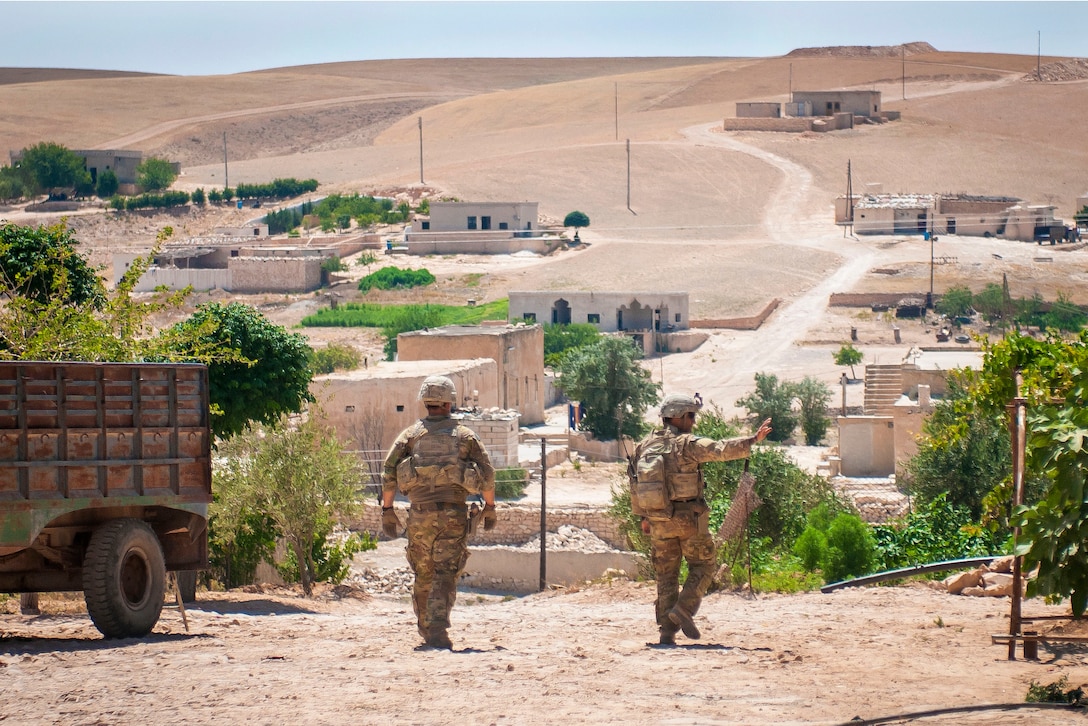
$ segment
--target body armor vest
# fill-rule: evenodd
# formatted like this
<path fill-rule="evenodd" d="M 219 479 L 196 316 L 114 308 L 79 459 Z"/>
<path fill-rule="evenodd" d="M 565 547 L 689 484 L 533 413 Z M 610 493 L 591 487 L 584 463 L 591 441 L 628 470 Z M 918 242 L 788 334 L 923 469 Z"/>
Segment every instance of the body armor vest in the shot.
<path fill-rule="evenodd" d="M 477 492 L 482 479 L 475 464 L 461 458 L 461 438 L 457 421 L 449 420 L 428 426 L 424 421 L 417 424 L 417 429 L 409 437 L 411 454 L 397 464 L 397 483 L 404 494 L 423 486 L 429 487 L 432 492 L 438 488 L 455 486 L 470 493 Z"/>

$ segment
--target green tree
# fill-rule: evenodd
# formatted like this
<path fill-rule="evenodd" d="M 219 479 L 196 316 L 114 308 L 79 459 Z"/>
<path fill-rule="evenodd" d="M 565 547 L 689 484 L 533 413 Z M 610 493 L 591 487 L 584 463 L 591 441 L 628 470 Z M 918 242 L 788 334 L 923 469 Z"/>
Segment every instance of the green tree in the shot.
<path fill-rule="evenodd" d="M 107 169 L 99 174 L 96 187 L 97 196 L 103 199 L 109 199 L 117 193 L 120 185 L 118 178 L 113 170 Z"/>
<path fill-rule="evenodd" d="M 301 411 L 304 405 L 315 400 L 309 390 L 312 373 L 310 369 L 311 351 L 304 337 L 273 324 L 252 307 L 239 303 L 207 303 L 199 306 L 190 318 L 174 326 L 173 332 L 183 352 L 197 353 L 197 346 L 237 351 L 239 358 L 209 361 L 209 388 L 212 405 L 211 425 L 216 436 L 223 438 L 240 432 L 252 422 L 272 425 L 283 415 Z"/>
<path fill-rule="evenodd" d="M 361 355 L 357 349 L 349 345 L 330 343 L 326 347 L 313 350 L 311 367 L 315 374 L 327 374 L 339 370 L 355 370 L 361 361 Z"/>
<path fill-rule="evenodd" d="M 827 414 L 827 409 L 832 397 L 832 392 L 829 386 L 813 376 L 807 376 L 795 386 L 794 393 L 800 405 L 801 413 L 801 424 L 806 444 L 810 446 L 818 445 L 830 426 L 831 421 Z"/>
<path fill-rule="evenodd" d="M 965 286 L 954 286 L 941 295 L 935 305 L 935 311 L 952 319 L 970 314 L 973 295 L 970 289 Z"/>
<path fill-rule="evenodd" d="M 206 195 L 203 187 L 199 187 L 191 193 L 191 202 L 199 206 L 204 206 L 206 202 Z"/>
<path fill-rule="evenodd" d="M 585 213 L 576 210 L 567 214 L 564 219 L 563 226 L 568 227 L 582 228 L 590 226 L 590 219 Z"/>
<path fill-rule="evenodd" d="M 9 297 L 18 296 L 44 303 L 59 295 L 62 301 L 79 305 L 85 304 L 100 305 L 104 299 L 104 287 L 102 281 L 76 249 L 78 242 L 63 224 L 34 228 L 8 223 L 0 226 L 0 276 L 3 280 L 3 288 Z"/>
<path fill-rule="evenodd" d="M 737 400 L 736 405 L 749 409 L 748 423 L 758 426 L 759 422 L 769 417 L 771 421 L 772 431 L 768 439 L 774 441 L 781 442 L 791 438 L 800 418 L 798 414 L 792 410 L 792 403 L 795 396 L 796 385 L 788 382 L 780 382 L 774 374 L 756 373 L 755 378 L 756 387 L 755 391 Z"/>
<path fill-rule="evenodd" d="M 544 359 L 545 365 L 555 368 L 560 367 L 564 358 L 569 352 L 593 343 L 600 339 L 601 335 L 596 326 L 586 323 L 573 323 L 571 324 L 547 324 L 543 327 L 544 341 Z"/>
<path fill-rule="evenodd" d="M 141 162 L 136 168 L 137 180 L 139 185 L 144 191 L 151 192 L 168 189 L 178 177 L 173 166 L 169 161 L 154 157 L 149 157 Z"/>
<path fill-rule="evenodd" d="M 995 283 L 989 283 L 977 294 L 973 298 L 973 306 L 991 327 L 1003 327 L 1011 318 L 1013 311 L 1011 301 L 1008 296 L 1007 290 Z"/>
<path fill-rule="evenodd" d="M 8 166 L 2 166 L 0 169 L 0 200 L 6 201 L 15 200 L 30 195 L 30 189 L 31 185 L 26 182 L 24 170 L 20 168 Z"/>
<path fill-rule="evenodd" d="M 936 402 L 933 412 L 923 421 L 917 452 L 905 464 L 905 488 L 922 502 L 932 502 L 944 496 L 951 507 L 963 507 L 977 521 L 983 514 L 985 497 L 1011 475 L 1011 460 L 1008 434 L 1003 412 L 975 405 L 970 397 L 970 391 L 975 384 L 969 371 L 950 372 L 947 392 L 944 398 Z"/>
<path fill-rule="evenodd" d="M 563 360 L 557 385 L 570 398 L 581 402 L 585 410 L 582 426 L 596 437 L 603 440 L 616 440 L 621 434 L 633 438 L 641 436 L 645 432 L 644 415 L 647 409 L 659 401 L 658 385 L 652 382 L 648 372 L 638 364 L 643 354 L 625 337 L 605 336 L 595 343 L 578 349 Z"/>
<path fill-rule="evenodd" d="M 1051 304 L 1050 309 L 1043 317 L 1043 323 L 1045 327 L 1052 328 L 1064 332 L 1076 332 L 1083 328 L 1088 317 L 1080 307 L 1071 301 L 1065 293 L 1059 293 L 1057 302 Z"/>
<path fill-rule="evenodd" d="M 305 595 L 312 596 L 314 583 L 320 579 L 320 561 L 334 524 L 358 510 L 356 490 L 361 479 L 360 463 L 353 454 L 344 453 L 336 434 L 309 418 L 295 425 L 284 417 L 266 431 L 248 430 L 234 437 L 219 451 L 222 457 L 232 462 L 229 470 L 233 485 L 242 490 L 237 499 L 244 511 L 261 512 L 267 516 L 290 547 Z M 339 572 L 325 572 L 334 578 Z"/>
<path fill-rule="evenodd" d="M 854 366 L 860 364 L 863 358 L 863 353 L 851 344 L 843 344 L 840 348 L 834 355 L 834 361 L 836 365 L 850 367 L 851 371 L 851 379 L 856 379 L 854 371 Z"/>
<path fill-rule="evenodd" d="M 59 190 L 73 189 L 84 171 L 84 159 L 65 147 L 52 142 L 42 142 L 24 150 L 20 165 L 25 168 L 36 186 L 37 190 L 47 191 L 50 197 L 57 196 Z"/>

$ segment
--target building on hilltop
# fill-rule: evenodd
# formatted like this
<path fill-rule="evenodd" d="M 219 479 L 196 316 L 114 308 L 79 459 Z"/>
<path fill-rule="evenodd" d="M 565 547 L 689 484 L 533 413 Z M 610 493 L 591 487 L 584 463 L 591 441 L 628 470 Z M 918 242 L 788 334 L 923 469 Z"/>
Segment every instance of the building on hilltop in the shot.
<path fill-rule="evenodd" d="M 836 225 L 851 226 L 857 234 L 951 234 L 988 237 L 1025 241 L 1054 240 L 1059 234 L 1065 239 L 1064 222 L 1054 217 L 1055 207 L 1051 205 L 1029 205 L 1014 197 L 955 194 L 893 194 L 871 193 L 852 197 L 840 196 L 835 203 Z"/>
<path fill-rule="evenodd" d="M 511 254 L 520 250 L 544 254 L 555 248 L 560 241 L 557 235 L 548 233 L 540 228 L 537 202 L 432 202 L 429 216 L 416 216 L 411 226 L 405 230 L 405 249 L 401 250 L 413 255 L 438 254 Z"/>

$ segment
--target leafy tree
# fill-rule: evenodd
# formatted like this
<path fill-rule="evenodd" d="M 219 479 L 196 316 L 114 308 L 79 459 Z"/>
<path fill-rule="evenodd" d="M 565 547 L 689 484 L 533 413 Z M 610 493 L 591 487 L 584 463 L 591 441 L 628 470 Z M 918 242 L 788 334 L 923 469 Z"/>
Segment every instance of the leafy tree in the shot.
<path fill-rule="evenodd" d="M 644 415 L 648 407 L 657 403 L 659 396 L 658 385 L 652 382 L 648 372 L 638 364 L 643 354 L 625 337 L 605 336 L 595 343 L 579 348 L 563 360 L 557 385 L 570 398 L 581 402 L 585 410 L 582 426 L 600 440 L 616 440 L 620 435 L 639 438 L 645 430 Z"/>
<path fill-rule="evenodd" d="M 6 201 L 18 199 L 29 195 L 31 185 L 27 183 L 23 169 L 15 167 L 3 166 L 0 169 L 0 200 Z"/>
<path fill-rule="evenodd" d="M 830 425 L 831 421 L 827 414 L 827 409 L 832 397 L 832 392 L 829 386 L 813 376 L 808 376 L 795 386 L 794 393 L 799 402 L 801 410 L 801 424 L 805 437 L 806 445 L 815 446 L 822 440 Z"/>
<path fill-rule="evenodd" d="M 1022 528 L 1013 553 L 1024 556 L 1024 571 L 1038 567 L 1037 577 L 1028 583 L 1027 595 L 1042 595 L 1054 601 L 1068 597 L 1074 617 L 1080 617 L 1088 606 L 1088 549 L 1082 545 L 1088 537 L 1088 497 L 1084 496 L 1088 461 L 1088 447 L 1082 445 L 1088 433 L 1088 394 L 1082 373 L 1088 366 L 1088 333 L 1065 339 L 1053 333 L 1041 342 L 1015 333 L 994 344 L 985 341 L 983 367 L 967 398 L 976 410 L 1001 413 L 1009 402 L 1022 395 L 1027 407 L 1025 458 L 1025 478 L 1038 478 L 1048 485 L 1040 497 L 1027 497 L 1023 506 L 1012 512 L 1013 523 Z M 962 407 L 964 419 L 972 414 L 968 406 Z M 1017 374 L 1023 382 L 1017 387 Z"/>
<path fill-rule="evenodd" d="M 851 379 L 856 379 L 854 371 L 854 366 L 860 364 L 863 358 L 863 353 L 851 344 L 844 344 L 834 355 L 834 361 L 836 365 L 850 367 L 851 371 Z"/>
<path fill-rule="evenodd" d="M 73 189 L 84 171 L 84 160 L 66 147 L 52 142 L 42 142 L 24 150 L 20 165 L 27 170 L 38 190 L 46 190 L 52 198 L 56 195 L 57 191 L 63 189 Z"/>
<path fill-rule="evenodd" d="M 251 422 L 274 424 L 281 415 L 300 412 L 304 405 L 315 400 L 309 390 L 312 373 L 310 369 L 311 351 L 303 335 L 288 332 L 282 327 L 273 324 L 252 307 L 239 303 L 207 303 L 199 306 L 190 318 L 174 326 L 173 331 L 183 352 L 195 352 L 198 345 L 237 351 L 239 359 L 209 361 L 209 386 L 212 405 L 211 426 L 216 436 L 222 438 L 241 432 Z"/>
<path fill-rule="evenodd" d="M 951 507 L 964 508 L 976 521 L 984 514 L 984 497 L 1011 475 L 1011 460 L 1007 430 L 1003 412 L 976 405 L 969 396 L 974 383 L 970 372 L 960 371 L 949 374 L 948 391 L 943 399 L 936 402 L 933 412 L 923 422 L 917 453 L 904 464 L 907 491 L 924 503 L 934 502 L 943 496 Z"/>
<path fill-rule="evenodd" d="M 585 213 L 576 210 L 567 214 L 564 219 L 563 226 L 568 227 L 582 228 L 590 226 L 590 219 Z"/>
<path fill-rule="evenodd" d="M 935 311 L 952 319 L 970 314 L 973 295 L 970 289 L 965 286 L 955 286 L 946 291 L 935 304 Z"/>
<path fill-rule="evenodd" d="M 1057 302 L 1052 304 L 1049 311 L 1043 317 L 1043 326 L 1065 332 L 1073 332 L 1081 330 L 1088 319 L 1083 310 L 1069 299 L 1065 293 L 1059 293 Z"/>
<path fill-rule="evenodd" d="M 336 566 L 321 573 L 319 565 L 325 557 L 327 538 L 338 519 L 354 514 L 358 507 L 355 491 L 361 476 L 360 465 L 356 456 L 343 452 L 337 435 L 310 418 L 294 426 L 285 418 L 280 418 L 273 427 L 263 432 L 250 429 L 230 439 L 220 450 L 220 455 L 229 462 L 222 480 L 229 480 L 230 487 L 238 489 L 239 521 L 249 512 L 262 512 L 273 522 L 279 535 L 285 539 L 294 557 L 303 589 L 307 596 L 312 595 L 314 583 L 323 577 L 335 579 L 346 565 L 338 558 Z"/>
<path fill-rule="evenodd" d="M 991 327 L 998 326 L 1003 327 L 1011 319 L 1013 311 L 1011 301 L 1008 297 L 1007 290 L 1000 285 L 990 283 L 985 286 L 983 290 L 973 297 L 973 306 Z"/>
<path fill-rule="evenodd" d="M 833 582 L 867 574 L 872 571 L 876 550 L 873 536 L 868 526 L 856 514 L 840 513 L 831 523 L 827 532 L 827 556 L 822 566 L 826 580 Z"/>
<path fill-rule="evenodd" d="M 800 418 L 798 414 L 792 410 L 792 403 L 795 396 L 796 383 L 780 382 L 774 374 L 755 373 L 756 390 L 736 401 L 736 405 L 749 410 L 748 421 L 755 425 L 767 418 L 771 419 L 772 432 L 767 438 L 772 441 L 781 442 L 791 438 Z"/>
<path fill-rule="evenodd" d="M 99 174 L 96 187 L 97 196 L 103 199 L 108 199 L 114 196 L 118 191 L 120 185 L 118 178 L 113 170 L 106 169 Z"/>
<path fill-rule="evenodd" d="M 139 186 L 145 191 L 153 192 L 167 189 L 173 184 L 177 177 L 174 167 L 169 161 L 154 157 L 149 157 L 141 162 L 136 169 L 137 178 Z"/>
<path fill-rule="evenodd" d="M 581 347 L 595 342 L 602 336 L 595 325 L 584 323 L 561 324 L 547 324 L 543 327 L 544 341 L 544 359 L 545 365 L 555 368 L 561 366 L 563 360 L 568 353 Z"/>
<path fill-rule="evenodd" d="M 204 189 L 201 187 L 194 190 L 191 194 L 191 202 L 199 206 L 204 206 L 206 202 L 206 195 Z"/>
<path fill-rule="evenodd" d="M 82 168 L 76 179 L 74 186 L 74 193 L 77 198 L 86 198 L 92 196 L 95 192 L 95 185 L 89 172 Z"/>
<path fill-rule="evenodd" d="M 0 276 L 3 280 L 3 288 L 9 297 L 22 296 L 43 304 L 59 295 L 62 301 L 79 305 L 85 304 L 100 305 L 104 299 L 104 288 L 101 280 L 76 249 L 78 242 L 63 224 L 34 228 L 9 223 L 0 226 Z"/>

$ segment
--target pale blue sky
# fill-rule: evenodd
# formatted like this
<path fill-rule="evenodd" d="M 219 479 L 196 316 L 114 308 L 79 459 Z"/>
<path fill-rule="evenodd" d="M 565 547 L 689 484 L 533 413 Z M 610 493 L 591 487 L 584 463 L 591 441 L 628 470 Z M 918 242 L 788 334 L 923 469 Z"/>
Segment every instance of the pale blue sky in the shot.
<path fill-rule="evenodd" d="M 372 59 L 450 57 L 764 56 L 782 55 L 797 47 L 837 45 L 887 45 L 926 40 L 939 50 L 1008 53 L 1035 56 L 1040 42 L 1044 56 L 1088 57 L 1088 3 L 1084 2 L 549 2 L 410 2 L 270 2 L 258 0 L 220 0 L 216 2 L 0 2 L 0 66 L 103 69 L 198 75 L 220 74 L 303 64 Z"/>

